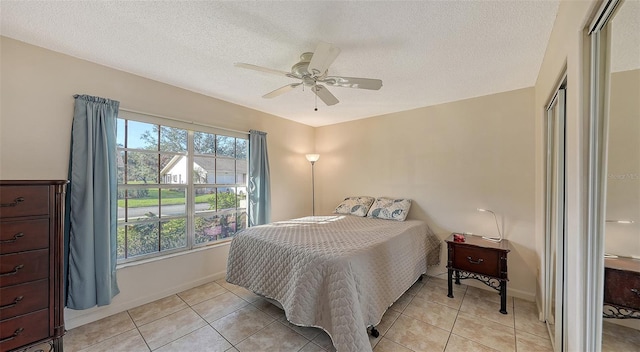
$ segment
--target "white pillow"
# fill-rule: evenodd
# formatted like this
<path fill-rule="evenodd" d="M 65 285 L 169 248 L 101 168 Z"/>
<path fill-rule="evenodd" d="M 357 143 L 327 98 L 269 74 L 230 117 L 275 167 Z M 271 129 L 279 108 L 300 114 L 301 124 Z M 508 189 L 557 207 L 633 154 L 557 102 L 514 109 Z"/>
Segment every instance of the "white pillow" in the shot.
<path fill-rule="evenodd" d="M 366 216 L 369 209 L 373 203 L 375 199 L 373 197 L 365 196 L 360 196 L 356 197 L 347 197 L 335 208 L 334 213 L 339 214 L 346 214 L 359 216 L 364 217 Z"/>
<path fill-rule="evenodd" d="M 369 209 L 367 217 L 391 220 L 404 221 L 408 214 L 411 204 L 411 199 L 396 199 L 383 197 L 379 197 Z"/>

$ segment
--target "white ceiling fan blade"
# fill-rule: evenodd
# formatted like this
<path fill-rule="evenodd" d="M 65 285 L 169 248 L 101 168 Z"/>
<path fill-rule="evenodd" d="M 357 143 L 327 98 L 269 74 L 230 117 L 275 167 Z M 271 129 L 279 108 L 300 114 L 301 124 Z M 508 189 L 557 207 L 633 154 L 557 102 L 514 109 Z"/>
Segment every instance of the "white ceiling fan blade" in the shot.
<path fill-rule="evenodd" d="M 308 71 L 314 75 L 319 76 L 325 73 L 329 67 L 337 57 L 340 53 L 340 49 L 331 45 L 330 43 L 320 42 L 317 47 L 311 59 L 308 67 Z"/>
<path fill-rule="evenodd" d="M 302 84 L 303 83 L 294 83 L 282 87 L 264 95 L 263 94 L 263 98 L 267 98 L 267 99 L 276 97 L 290 91 L 294 89 L 298 86 Z"/>
<path fill-rule="evenodd" d="M 244 63 L 234 63 L 234 66 L 247 69 L 274 74 L 288 77 L 295 78 L 297 77 L 292 76 L 290 72 L 282 71 L 268 68 L 260 66 Z"/>
<path fill-rule="evenodd" d="M 345 77 L 334 76 L 330 77 L 327 77 L 319 81 L 326 84 L 331 86 L 353 88 L 360 89 L 379 90 L 382 86 L 382 81 L 378 79 L 361 78 L 353 77 Z"/>
<path fill-rule="evenodd" d="M 315 85 L 312 90 L 317 96 L 319 98 L 327 105 L 329 106 L 337 104 L 339 101 L 330 91 L 323 86 L 319 85 Z"/>

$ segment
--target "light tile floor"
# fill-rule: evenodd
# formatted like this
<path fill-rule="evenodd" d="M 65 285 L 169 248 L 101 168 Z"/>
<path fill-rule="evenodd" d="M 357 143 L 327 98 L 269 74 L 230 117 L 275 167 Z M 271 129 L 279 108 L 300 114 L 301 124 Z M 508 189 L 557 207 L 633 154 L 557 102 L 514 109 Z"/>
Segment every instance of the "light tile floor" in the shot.
<path fill-rule="evenodd" d="M 125 352 L 148 351 L 235 351 L 287 351 L 316 352 L 335 351 L 328 335 L 320 329 L 300 327 L 288 323 L 282 310 L 243 288 L 218 280 L 103 319 L 68 331 L 64 339 L 64 352 L 87 351 L 120 351 Z M 508 298 L 508 315 L 499 314 L 499 296 L 494 292 L 463 285 L 454 285 L 454 298 L 447 298 L 447 280 L 425 277 L 411 288 L 387 311 L 378 327 L 381 335 L 377 338 L 369 337 L 375 352 L 387 352 L 436 351 L 440 352 L 467 351 L 552 351 L 545 324 L 537 320 L 537 311 L 534 303 L 512 297 Z M 624 351 L 625 346 L 617 346 L 619 351 Z"/>

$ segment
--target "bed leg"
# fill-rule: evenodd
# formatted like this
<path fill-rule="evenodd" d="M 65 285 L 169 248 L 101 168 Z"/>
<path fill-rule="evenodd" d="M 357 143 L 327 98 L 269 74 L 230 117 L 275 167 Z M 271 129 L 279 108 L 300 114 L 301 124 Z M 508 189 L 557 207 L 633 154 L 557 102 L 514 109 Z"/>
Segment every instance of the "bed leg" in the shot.
<path fill-rule="evenodd" d="M 375 338 L 379 337 L 380 333 L 379 332 L 376 328 L 372 326 L 370 332 L 371 336 Z"/>

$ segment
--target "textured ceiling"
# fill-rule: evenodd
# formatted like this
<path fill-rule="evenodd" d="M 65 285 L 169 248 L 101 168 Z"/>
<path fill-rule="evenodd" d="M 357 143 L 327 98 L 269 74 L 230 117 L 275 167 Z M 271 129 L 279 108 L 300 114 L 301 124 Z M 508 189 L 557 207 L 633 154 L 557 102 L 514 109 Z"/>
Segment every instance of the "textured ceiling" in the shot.
<path fill-rule="evenodd" d="M 1 35 L 73 56 L 313 126 L 319 126 L 533 86 L 536 80 L 557 11 L 558 1 L 357 1 L 197 1 L 131 2 L 127 1 L 1 1 Z M 318 111 L 314 111 L 314 94 L 309 90 L 298 89 L 273 99 L 260 98 L 266 93 L 295 81 L 289 78 L 233 67 L 237 61 L 288 71 L 304 51 L 313 51 L 320 41 L 328 42 L 342 49 L 340 54 L 329 69 L 329 74 L 382 79 L 383 87 L 378 91 L 331 87 L 331 91 L 341 102 L 329 107 L 318 101 Z"/>

